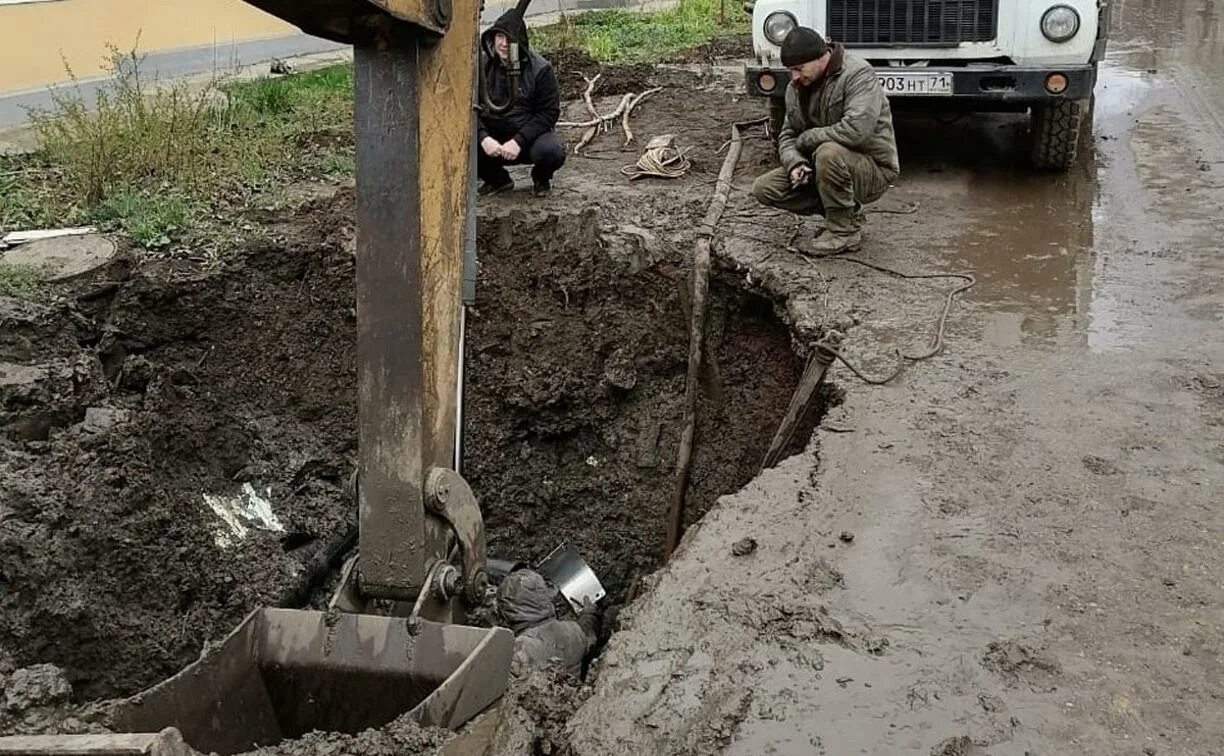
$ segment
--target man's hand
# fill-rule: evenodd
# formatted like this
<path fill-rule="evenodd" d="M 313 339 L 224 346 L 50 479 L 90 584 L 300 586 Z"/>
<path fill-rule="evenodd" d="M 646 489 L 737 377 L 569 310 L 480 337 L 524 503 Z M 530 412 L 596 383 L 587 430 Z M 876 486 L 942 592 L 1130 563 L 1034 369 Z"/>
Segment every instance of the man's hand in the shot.
<path fill-rule="evenodd" d="M 487 156 L 492 157 L 496 157 L 500 155 L 502 147 L 496 140 L 491 137 L 486 136 L 481 142 L 481 147 Z"/>
<path fill-rule="evenodd" d="M 511 161 L 515 160 L 519 157 L 521 148 L 516 140 L 511 139 L 501 145 L 500 146 L 501 155 L 506 159 Z"/>
<path fill-rule="evenodd" d="M 790 173 L 790 181 L 793 189 L 809 183 L 813 175 L 813 171 L 810 165 L 804 163 L 794 167 Z"/>

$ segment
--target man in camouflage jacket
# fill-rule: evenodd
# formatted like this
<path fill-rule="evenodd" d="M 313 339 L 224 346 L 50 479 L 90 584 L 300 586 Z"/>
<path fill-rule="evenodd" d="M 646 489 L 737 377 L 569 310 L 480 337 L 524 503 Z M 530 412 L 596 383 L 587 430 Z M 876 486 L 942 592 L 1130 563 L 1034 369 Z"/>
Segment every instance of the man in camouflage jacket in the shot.
<path fill-rule="evenodd" d="M 781 60 L 790 69 L 790 81 L 785 94 L 785 117 L 779 133 L 778 154 L 782 166 L 760 176 L 754 183 L 753 194 L 759 202 L 803 215 L 819 214 L 825 216 L 825 230 L 817 237 L 813 251 L 819 254 L 834 254 L 856 248 L 861 242 L 862 206 L 878 200 L 900 172 L 889 102 L 870 63 L 848 52 L 839 44 L 828 44 L 815 30 L 796 26 L 781 44 Z"/>

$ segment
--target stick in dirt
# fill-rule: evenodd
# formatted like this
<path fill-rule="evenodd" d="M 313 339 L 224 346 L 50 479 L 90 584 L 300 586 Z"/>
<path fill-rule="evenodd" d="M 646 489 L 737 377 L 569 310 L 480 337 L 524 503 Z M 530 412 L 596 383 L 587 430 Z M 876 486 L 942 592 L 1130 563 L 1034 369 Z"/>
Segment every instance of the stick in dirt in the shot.
<path fill-rule="evenodd" d="M 691 472 L 696 423 L 696 417 L 706 319 L 706 306 L 710 273 L 712 236 L 726 206 L 733 176 L 742 146 L 741 129 L 764 122 L 765 118 L 748 122 L 732 124 L 730 147 L 719 172 L 714 193 L 698 233 L 693 262 L 689 354 L 685 391 L 684 423 L 676 466 L 676 478 L 663 553 L 664 560 L 668 560 L 679 544 L 682 534 L 688 484 Z"/>
<path fill-rule="evenodd" d="M 809 414 L 819 387 L 836 356 L 822 346 L 817 345 L 810 356 L 799 383 L 792 396 L 787 412 L 773 438 L 759 470 L 769 469 L 778 462 L 784 450 L 791 442 L 798 426 Z"/>

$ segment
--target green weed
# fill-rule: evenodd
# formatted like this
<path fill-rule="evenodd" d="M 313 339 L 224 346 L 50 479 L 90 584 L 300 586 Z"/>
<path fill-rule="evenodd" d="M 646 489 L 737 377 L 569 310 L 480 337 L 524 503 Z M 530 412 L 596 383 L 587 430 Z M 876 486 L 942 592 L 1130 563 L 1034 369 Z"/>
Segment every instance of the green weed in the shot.
<path fill-rule="evenodd" d="M 213 82 L 195 91 L 182 81 L 152 87 L 143 79 L 140 68 L 142 60 L 135 52 L 122 53 L 112 45 L 110 52 L 111 83 L 99 91 L 92 108 L 75 89 L 53 92 L 54 108 L 50 111 L 34 111 L 31 115 L 43 156 L 60 171 L 66 188 L 85 206 L 95 205 L 113 193 L 161 181 L 192 185 L 206 169 L 213 144 L 208 126 L 216 86 Z"/>
<path fill-rule="evenodd" d="M 234 222 L 243 202 L 275 183 L 318 174 L 351 175 L 352 68 L 345 64 L 281 78 L 233 82 L 217 76 L 201 84 L 147 82 L 141 70 L 142 58 L 134 52 L 122 53 L 111 47 L 111 79 L 91 106 L 71 87 L 55 93 L 53 109 L 31 114 L 39 142 L 38 154 L 0 163 L 0 228 L 27 228 L 90 221 L 126 231 L 141 247 L 158 248 L 192 232 L 214 231 L 196 225 Z"/>
<path fill-rule="evenodd" d="M 676 7 L 653 12 L 638 12 L 627 10 L 595 11 L 567 18 L 555 25 L 532 30 L 537 46 L 544 50 L 574 47 L 584 50 L 597 60 L 608 62 L 634 62 L 655 60 L 685 49 L 703 44 L 717 37 L 748 32 L 749 17 L 736 0 L 681 0 Z"/>
<path fill-rule="evenodd" d="M 43 292 L 43 284 L 42 277 L 37 269 L 30 266 L 0 263 L 0 296 L 16 297 L 26 299 L 38 298 Z"/>
<path fill-rule="evenodd" d="M 147 249 L 156 249 L 166 246 L 187 226 L 191 213 L 188 203 L 182 198 L 167 194 L 150 194 L 135 192 L 123 192 L 107 198 L 93 211 L 93 220 L 102 223 L 110 223 L 124 230 L 138 244 Z"/>

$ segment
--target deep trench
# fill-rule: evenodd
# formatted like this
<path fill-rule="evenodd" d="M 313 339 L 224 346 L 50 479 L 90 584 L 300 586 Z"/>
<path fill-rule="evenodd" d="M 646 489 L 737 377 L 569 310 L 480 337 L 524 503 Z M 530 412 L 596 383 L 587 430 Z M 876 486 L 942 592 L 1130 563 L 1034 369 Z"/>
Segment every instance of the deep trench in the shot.
<path fill-rule="evenodd" d="M 237 252 L 224 271 L 205 275 L 172 263 L 117 268 L 77 285 L 75 305 L 39 310 L 4 304 L 0 362 L 43 366 L 42 378 L 26 386 L 0 386 L 4 491 L 0 539 L 0 672 L 43 661 L 65 667 L 79 701 L 131 694 L 173 673 L 196 657 L 204 641 L 225 635 L 251 608 L 278 602 L 313 549 L 352 515 L 343 485 L 356 457 L 354 329 L 351 195 L 343 195 L 285 223 L 274 239 Z M 534 561 L 565 540 L 575 544 L 600 576 L 615 607 L 632 581 L 658 567 L 680 424 L 688 342 L 683 249 L 649 249 L 606 233 L 598 217 L 588 213 L 490 220 L 481 224 L 479 298 L 469 317 L 464 473 L 481 500 L 492 554 Z M 723 494 L 737 490 L 753 478 L 803 368 L 770 301 L 721 279 L 714 281 L 710 321 L 712 368 L 706 375 L 688 516 L 693 523 Z M 248 482 L 273 502 L 285 532 L 258 530 L 223 549 L 216 544 L 217 518 L 201 504 L 203 493 L 233 493 Z M 121 411 L 102 418 L 90 407 Z"/>

